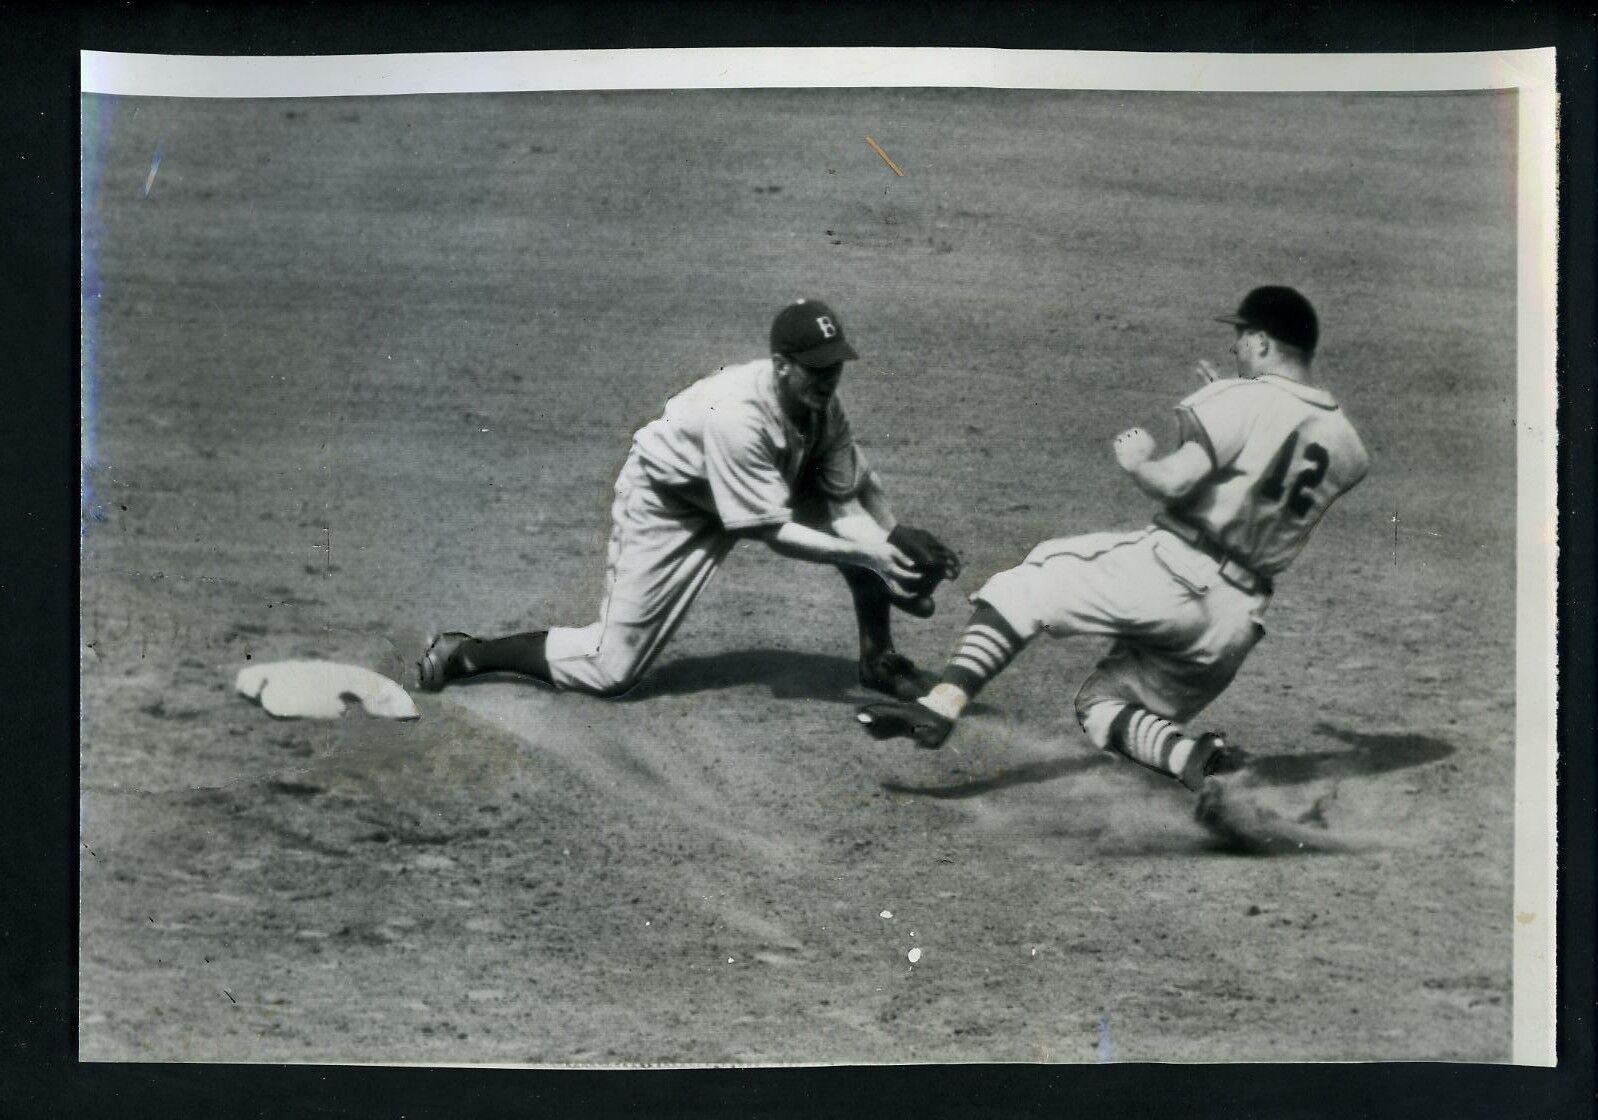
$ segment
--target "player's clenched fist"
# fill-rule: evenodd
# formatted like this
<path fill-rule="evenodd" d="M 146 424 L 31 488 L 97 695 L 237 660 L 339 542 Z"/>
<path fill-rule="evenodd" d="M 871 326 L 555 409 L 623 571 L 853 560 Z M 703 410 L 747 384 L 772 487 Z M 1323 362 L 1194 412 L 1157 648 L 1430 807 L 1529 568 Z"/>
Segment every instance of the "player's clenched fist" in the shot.
<path fill-rule="evenodd" d="M 1156 447 L 1154 439 L 1143 429 L 1134 427 L 1121 433 L 1114 439 L 1113 448 L 1117 461 L 1123 469 L 1130 470 L 1146 461 L 1154 454 Z"/>

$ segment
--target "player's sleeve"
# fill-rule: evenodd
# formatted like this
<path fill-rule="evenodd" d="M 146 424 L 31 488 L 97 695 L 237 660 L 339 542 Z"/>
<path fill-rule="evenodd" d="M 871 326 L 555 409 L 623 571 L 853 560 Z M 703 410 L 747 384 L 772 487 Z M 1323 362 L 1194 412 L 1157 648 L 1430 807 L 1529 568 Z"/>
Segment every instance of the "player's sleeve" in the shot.
<path fill-rule="evenodd" d="M 1349 427 L 1347 436 L 1348 450 L 1347 457 L 1349 461 L 1347 488 L 1351 489 L 1366 477 L 1371 465 L 1371 460 L 1368 450 L 1354 429 Z"/>
<path fill-rule="evenodd" d="M 791 491 L 778 466 L 772 440 L 755 415 L 734 406 L 712 409 L 704 428 L 704 459 L 706 475 L 720 521 L 729 529 L 746 529 L 784 523 L 792 518 Z"/>
<path fill-rule="evenodd" d="M 1254 410 L 1248 406 L 1249 382 L 1231 379 L 1211 383 L 1184 399 L 1175 407 L 1181 442 L 1196 442 L 1204 446 L 1216 470 L 1228 467 L 1235 461 L 1246 443 L 1254 416 Z"/>
<path fill-rule="evenodd" d="M 811 490 L 832 501 L 844 501 L 857 495 L 870 473 L 870 465 L 865 455 L 855 442 L 849 422 L 840 401 L 834 396 L 823 419 L 824 427 L 806 474 L 806 489 Z"/>

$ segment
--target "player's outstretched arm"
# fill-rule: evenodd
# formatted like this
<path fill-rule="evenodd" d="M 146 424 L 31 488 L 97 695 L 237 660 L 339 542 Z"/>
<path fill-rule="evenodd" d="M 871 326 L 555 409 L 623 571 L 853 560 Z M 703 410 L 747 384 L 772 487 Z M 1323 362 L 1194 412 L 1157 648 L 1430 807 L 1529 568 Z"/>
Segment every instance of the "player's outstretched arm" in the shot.
<path fill-rule="evenodd" d="M 959 576 L 962 564 L 958 555 L 931 532 L 897 522 L 883 497 L 879 486 L 871 486 L 853 498 L 830 503 L 831 529 L 841 538 L 874 547 L 886 535 L 887 543 L 908 558 L 914 572 L 913 578 L 890 585 L 890 599 L 894 605 L 920 617 L 928 617 L 933 610 L 930 597 L 942 582 Z M 873 495 L 880 500 L 880 504 L 873 502 Z"/>
<path fill-rule="evenodd" d="M 860 494 L 841 501 L 829 501 L 829 523 L 834 533 L 847 540 L 862 542 L 873 542 L 883 539 L 892 531 L 897 522 L 880 489 L 867 490 L 863 487 Z"/>
<path fill-rule="evenodd" d="M 1144 493 L 1163 503 L 1182 499 L 1210 475 L 1214 469 L 1209 453 L 1202 444 L 1195 441 L 1184 442 L 1174 453 L 1155 459 L 1156 444 L 1144 429 L 1132 428 L 1118 435 L 1112 445 L 1117 461 Z"/>
<path fill-rule="evenodd" d="M 897 520 L 880 479 L 873 469 L 867 472 L 853 501 L 854 505 L 885 532 L 890 532 L 897 526 Z"/>
<path fill-rule="evenodd" d="M 885 531 L 877 527 L 869 538 L 856 540 L 814 529 L 792 521 L 759 529 L 756 534 L 777 553 L 792 558 L 815 563 L 835 565 L 843 564 L 866 568 L 879 573 L 894 589 L 914 579 L 918 574 L 911 557 L 889 542 Z"/>

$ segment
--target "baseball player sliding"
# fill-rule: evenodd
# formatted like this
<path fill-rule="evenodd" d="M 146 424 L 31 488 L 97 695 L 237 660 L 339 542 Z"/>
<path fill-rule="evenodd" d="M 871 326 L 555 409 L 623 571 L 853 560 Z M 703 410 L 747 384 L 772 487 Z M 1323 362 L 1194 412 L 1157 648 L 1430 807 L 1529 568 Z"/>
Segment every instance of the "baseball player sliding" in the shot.
<path fill-rule="evenodd" d="M 1162 505 L 1150 528 L 1130 533 L 1098 533 L 1045 541 L 1018 566 L 993 576 L 973 598 L 975 609 L 937 685 L 920 701 L 874 703 L 859 709 L 858 720 L 875 738 L 908 737 L 926 748 L 941 747 L 972 697 L 1038 635 L 1107 635 L 1115 641 L 1075 697 L 1076 716 L 1092 742 L 1200 791 L 1206 777 L 1242 769 L 1244 756 L 1216 733 L 1191 735 L 1178 726 L 1194 717 L 1226 688 L 1264 631 L 1262 618 L 1273 592 L 1273 579 L 1291 563 L 1331 504 L 1365 477 L 1369 455 L 1341 409 L 1326 391 L 1309 383 L 1319 324 L 1310 303 L 1292 288 L 1261 287 L 1247 294 L 1236 313 L 1218 320 L 1234 325 L 1237 378 L 1223 378 L 1205 362 L 1198 367 L 1207 384 L 1176 406 L 1181 442 L 1171 454 L 1157 457 L 1154 439 L 1133 427 L 1114 439 L 1115 458 L 1141 490 Z"/>
<path fill-rule="evenodd" d="M 924 618 L 932 613 L 931 589 L 960 570 L 956 556 L 930 533 L 897 524 L 879 481 L 854 439 L 836 392 L 846 361 L 857 358 L 838 315 L 822 302 L 801 300 L 781 309 L 770 330 L 771 357 L 723 368 L 669 400 L 662 416 L 638 431 L 615 488 L 604 592 L 597 621 L 582 628 L 557 628 L 484 640 L 453 631 L 435 636 L 418 664 L 420 687 L 436 692 L 451 681 L 496 671 L 521 674 L 566 689 L 606 696 L 622 695 L 641 679 L 716 569 L 739 540 L 755 537 L 788 558 L 839 566 L 853 596 L 860 641 L 859 680 L 867 688 L 908 699 L 923 695 L 936 681 L 893 648 L 889 611 L 896 606 Z"/>

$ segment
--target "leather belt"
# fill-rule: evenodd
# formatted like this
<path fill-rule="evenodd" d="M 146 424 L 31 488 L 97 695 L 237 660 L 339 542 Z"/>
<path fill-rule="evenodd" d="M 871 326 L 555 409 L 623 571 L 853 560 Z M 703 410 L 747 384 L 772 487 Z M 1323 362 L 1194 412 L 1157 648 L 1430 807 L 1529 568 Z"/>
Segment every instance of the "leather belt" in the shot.
<path fill-rule="evenodd" d="M 1263 593 L 1269 595 L 1273 593 L 1273 582 L 1236 558 L 1227 550 L 1211 538 L 1206 531 L 1168 511 L 1160 511 L 1154 518 L 1155 524 L 1218 563 L 1221 577 L 1248 594 Z"/>

